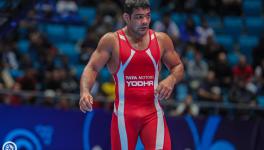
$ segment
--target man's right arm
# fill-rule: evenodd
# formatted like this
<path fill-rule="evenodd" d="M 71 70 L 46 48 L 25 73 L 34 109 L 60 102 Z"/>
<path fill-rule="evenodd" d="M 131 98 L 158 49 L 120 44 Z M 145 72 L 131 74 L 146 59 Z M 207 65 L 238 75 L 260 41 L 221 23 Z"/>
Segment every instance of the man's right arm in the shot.
<path fill-rule="evenodd" d="M 108 61 L 110 59 L 113 48 L 114 34 L 112 33 L 106 33 L 100 40 L 96 49 L 90 58 L 89 62 L 88 63 L 85 67 L 81 77 L 80 84 L 80 102 L 79 100 L 80 110 L 83 112 L 90 111 L 92 110 L 93 98 L 90 92 L 91 89 L 96 79 L 97 75 L 100 70 Z"/>

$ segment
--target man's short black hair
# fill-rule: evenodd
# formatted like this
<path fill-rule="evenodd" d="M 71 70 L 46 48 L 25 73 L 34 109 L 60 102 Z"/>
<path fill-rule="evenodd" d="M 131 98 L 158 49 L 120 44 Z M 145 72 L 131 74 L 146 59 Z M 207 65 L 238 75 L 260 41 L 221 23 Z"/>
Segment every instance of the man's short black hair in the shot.
<path fill-rule="evenodd" d="M 138 8 L 142 8 L 146 9 L 151 7 L 150 6 L 149 0 L 125 0 L 124 9 L 124 13 L 128 13 L 130 15 L 132 14 L 133 10 Z"/>

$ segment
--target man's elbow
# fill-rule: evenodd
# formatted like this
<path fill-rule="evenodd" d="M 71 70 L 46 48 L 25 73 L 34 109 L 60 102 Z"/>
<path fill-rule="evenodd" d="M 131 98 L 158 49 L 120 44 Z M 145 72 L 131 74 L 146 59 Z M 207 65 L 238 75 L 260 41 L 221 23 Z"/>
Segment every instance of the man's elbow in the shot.
<path fill-rule="evenodd" d="M 182 63 L 178 66 L 179 68 L 179 80 L 182 80 L 184 77 L 184 72 L 185 72 L 183 64 Z"/>
<path fill-rule="evenodd" d="M 180 82 L 184 77 L 184 67 L 182 63 L 179 64 L 175 66 L 170 69 L 171 73 L 173 74 L 177 81 L 178 82 Z"/>
<path fill-rule="evenodd" d="M 98 71 L 94 65 L 89 64 L 87 65 L 86 66 L 83 71 L 82 76 L 83 77 L 87 77 L 88 75 L 88 77 L 92 75 L 94 76 L 95 75 L 96 76 L 98 72 Z"/>

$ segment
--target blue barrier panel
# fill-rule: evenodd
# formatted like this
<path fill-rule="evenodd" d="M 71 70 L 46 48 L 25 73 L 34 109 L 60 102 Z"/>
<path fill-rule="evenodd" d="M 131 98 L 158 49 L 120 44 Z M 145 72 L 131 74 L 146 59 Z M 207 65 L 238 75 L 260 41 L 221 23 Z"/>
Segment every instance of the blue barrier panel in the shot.
<path fill-rule="evenodd" d="M 1 121 L 0 128 L 0 145 L 6 141 L 12 141 L 17 143 L 18 148 L 23 147 L 29 149 L 37 150 L 46 149 L 62 149 L 66 148 L 73 149 L 82 149 L 82 139 L 81 141 L 82 133 L 82 129 L 84 116 L 80 112 L 68 111 L 61 111 L 53 109 L 32 107 L 10 107 L 0 106 L 0 117 Z"/>
<path fill-rule="evenodd" d="M 257 129 L 257 122 L 251 121 L 247 121 L 235 120 L 237 121 L 224 120 L 218 116 L 212 116 L 205 118 L 197 118 L 193 119 L 193 118 L 189 116 L 185 116 L 184 118 L 168 118 L 168 125 L 170 129 L 172 141 L 172 145 L 173 149 L 178 150 L 186 149 L 186 148 L 198 150 L 253 150 L 255 146 L 256 133 Z"/>
<path fill-rule="evenodd" d="M 110 150 L 110 133 L 111 113 L 101 110 L 95 110 L 90 113 L 84 114 L 77 110 L 64 111 L 50 108 L 22 106 L 24 107 L 13 107 L 0 105 L 0 147 L 7 141 L 11 141 L 15 143 L 19 149 L 33 150 L 52 149 L 96 150 L 94 149 Z M 170 130 L 173 150 L 195 149 L 196 150 L 244 150 L 263 149 L 263 137 L 264 125 L 263 121 L 259 121 L 225 120 L 218 116 L 210 116 L 206 118 L 193 118 L 189 116 L 183 117 L 167 117 L 167 122 Z M 139 140 L 136 150 L 143 150 L 143 145 Z"/>

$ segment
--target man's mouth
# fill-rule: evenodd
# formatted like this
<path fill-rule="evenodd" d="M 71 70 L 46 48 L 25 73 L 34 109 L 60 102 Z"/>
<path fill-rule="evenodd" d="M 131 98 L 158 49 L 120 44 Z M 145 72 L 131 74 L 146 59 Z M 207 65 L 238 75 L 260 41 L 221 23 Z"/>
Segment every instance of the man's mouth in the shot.
<path fill-rule="evenodd" d="M 149 27 L 140 27 L 142 28 L 138 28 L 141 30 L 145 30 Z"/>

